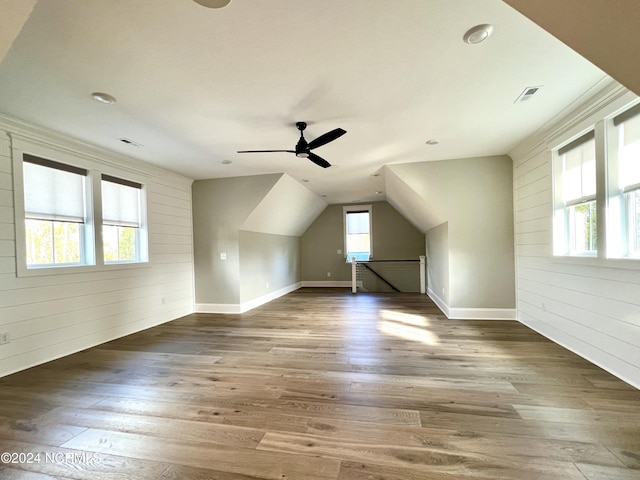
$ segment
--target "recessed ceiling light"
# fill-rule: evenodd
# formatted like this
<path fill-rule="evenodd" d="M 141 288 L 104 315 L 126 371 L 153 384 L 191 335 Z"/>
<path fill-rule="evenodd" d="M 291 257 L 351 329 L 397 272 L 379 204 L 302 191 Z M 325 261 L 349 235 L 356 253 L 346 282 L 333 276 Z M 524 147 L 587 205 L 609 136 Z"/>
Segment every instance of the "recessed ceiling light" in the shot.
<path fill-rule="evenodd" d="M 427 143 L 425 144 L 430 145 L 437 145 L 439 142 L 439 140 L 435 139 L 431 139 L 425 142 Z"/>
<path fill-rule="evenodd" d="M 385 193 L 382 191 L 376 191 L 375 193 L 379 195 Z"/>
<path fill-rule="evenodd" d="M 229 4 L 231 0 L 193 0 L 197 3 L 208 8 L 222 8 Z"/>
<path fill-rule="evenodd" d="M 376 173 L 378 172 L 371 174 L 371 176 L 376 177 L 380 176 L 380 173 Z"/>
<path fill-rule="evenodd" d="M 95 92 L 91 94 L 92 98 L 99 102 L 106 104 L 113 104 L 117 102 L 117 99 L 111 95 L 106 93 L 99 92 Z"/>
<path fill-rule="evenodd" d="M 487 39 L 492 34 L 493 30 L 493 25 L 487 24 L 482 24 L 474 27 L 470 29 L 465 33 L 463 37 L 463 41 L 468 44 L 477 44 L 481 43 Z"/>
<path fill-rule="evenodd" d="M 324 194 L 320 196 L 323 198 L 327 198 L 327 195 Z"/>
<path fill-rule="evenodd" d="M 222 161 L 221 162 L 221 163 L 227 165 L 227 164 L 231 164 L 232 162 L 233 161 L 227 159 Z"/>
<path fill-rule="evenodd" d="M 310 181 L 307 179 L 301 179 L 301 182 L 307 183 Z"/>

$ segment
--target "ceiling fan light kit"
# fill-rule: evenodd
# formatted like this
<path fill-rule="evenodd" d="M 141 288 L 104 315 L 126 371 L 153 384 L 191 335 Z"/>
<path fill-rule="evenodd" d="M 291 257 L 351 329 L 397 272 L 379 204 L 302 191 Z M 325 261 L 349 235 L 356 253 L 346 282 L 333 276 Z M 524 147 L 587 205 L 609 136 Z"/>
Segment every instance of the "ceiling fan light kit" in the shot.
<path fill-rule="evenodd" d="M 307 158 L 317 165 L 323 168 L 327 168 L 331 166 L 329 162 L 312 152 L 313 149 L 317 148 L 333 141 L 345 134 L 345 130 L 341 128 L 337 128 L 326 133 L 309 142 L 304 137 L 304 131 L 307 126 L 307 122 L 296 122 L 296 126 L 300 133 L 300 138 L 297 143 L 294 150 L 251 150 L 239 151 L 236 153 L 271 153 L 280 152 L 293 153 L 300 158 Z"/>

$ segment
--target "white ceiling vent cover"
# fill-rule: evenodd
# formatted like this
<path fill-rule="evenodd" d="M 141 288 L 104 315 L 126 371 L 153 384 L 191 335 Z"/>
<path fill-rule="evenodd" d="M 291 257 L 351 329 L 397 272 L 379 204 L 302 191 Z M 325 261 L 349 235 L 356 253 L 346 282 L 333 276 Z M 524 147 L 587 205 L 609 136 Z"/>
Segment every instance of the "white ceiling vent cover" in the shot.
<path fill-rule="evenodd" d="M 531 99 L 535 94 L 539 93 L 539 92 L 542 87 L 543 86 L 531 86 L 533 87 L 528 87 L 524 89 L 524 90 L 518 97 L 514 102 L 515 103 L 520 103 L 525 102 Z"/>

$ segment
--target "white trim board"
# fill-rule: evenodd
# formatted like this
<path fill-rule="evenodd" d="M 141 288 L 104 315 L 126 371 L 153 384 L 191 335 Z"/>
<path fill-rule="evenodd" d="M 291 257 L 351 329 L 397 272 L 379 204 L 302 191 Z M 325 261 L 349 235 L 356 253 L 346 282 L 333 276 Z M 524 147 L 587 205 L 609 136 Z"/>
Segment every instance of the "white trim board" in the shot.
<path fill-rule="evenodd" d="M 640 382 L 636 375 L 634 376 L 633 366 L 621 359 L 614 357 L 606 352 L 600 351 L 572 336 L 555 328 L 543 322 L 536 323 L 522 318 L 518 318 L 518 322 L 548 339 L 554 343 L 574 353 L 587 361 L 592 363 L 635 388 L 640 390 Z"/>
<path fill-rule="evenodd" d="M 237 314 L 242 314 L 276 299 L 300 288 L 303 286 L 300 281 L 296 283 L 259 297 L 239 304 L 213 304 L 195 303 L 195 313 Z"/>
<path fill-rule="evenodd" d="M 432 290 L 428 289 L 427 294 L 442 311 L 448 319 L 463 320 L 516 320 L 516 309 L 494 308 L 465 308 L 451 307 Z"/>

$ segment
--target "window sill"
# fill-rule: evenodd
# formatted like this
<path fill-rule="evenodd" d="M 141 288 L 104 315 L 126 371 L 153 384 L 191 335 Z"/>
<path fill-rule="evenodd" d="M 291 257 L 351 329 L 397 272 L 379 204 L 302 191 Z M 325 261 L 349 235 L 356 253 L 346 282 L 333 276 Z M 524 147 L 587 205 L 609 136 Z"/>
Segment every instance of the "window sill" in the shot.
<path fill-rule="evenodd" d="M 602 258 L 587 256 L 570 256 L 553 256 L 551 260 L 557 263 L 604 268 L 611 268 L 631 270 L 640 270 L 640 258 L 631 257 L 623 258 Z"/>
<path fill-rule="evenodd" d="M 33 277 L 78 274 L 119 270 L 149 268 L 152 266 L 147 260 L 146 262 L 132 262 L 112 263 L 100 265 L 83 265 L 42 267 L 34 268 L 18 267 L 17 277 Z"/>

